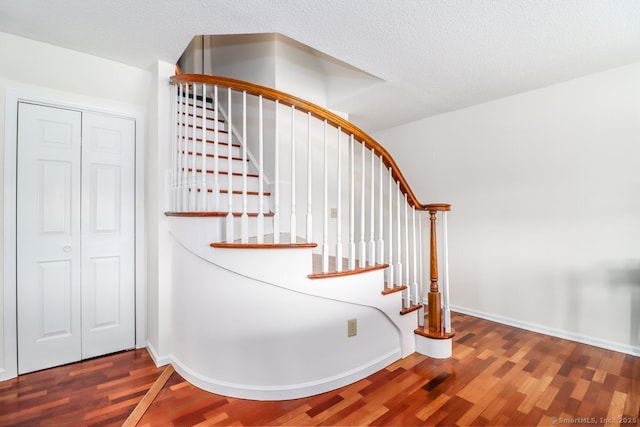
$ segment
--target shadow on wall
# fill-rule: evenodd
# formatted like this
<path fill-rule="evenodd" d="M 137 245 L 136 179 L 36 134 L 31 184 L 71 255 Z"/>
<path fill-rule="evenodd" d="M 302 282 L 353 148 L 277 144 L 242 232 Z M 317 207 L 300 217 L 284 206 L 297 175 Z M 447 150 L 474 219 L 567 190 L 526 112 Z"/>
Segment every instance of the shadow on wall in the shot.
<path fill-rule="evenodd" d="M 635 349 L 640 348 L 640 260 L 627 260 L 613 263 L 606 262 L 584 270 L 571 271 L 566 278 L 566 285 L 556 288 L 555 298 L 571 307 L 570 313 L 561 316 L 561 321 L 566 330 L 583 335 L 600 337 L 606 340 L 622 343 L 626 342 Z"/>
<path fill-rule="evenodd" d="M 615 287 L 628 287 L 630 294 L 629 303 L 630 301 L 630 334 L 629 341 L 632 346 L 636 347 L 640 347 L 640 260 L 627 261 L 623 266 L 609 270 L 609 275 L 610 283 Z"/>

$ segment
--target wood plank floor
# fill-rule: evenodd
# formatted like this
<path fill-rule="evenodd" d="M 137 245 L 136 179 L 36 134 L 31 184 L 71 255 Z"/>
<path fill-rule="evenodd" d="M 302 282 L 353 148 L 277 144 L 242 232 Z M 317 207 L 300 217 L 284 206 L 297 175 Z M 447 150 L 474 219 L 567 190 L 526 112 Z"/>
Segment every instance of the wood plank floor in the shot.
<path fill-rule="evenodd" d="M 143 426 L 274 425 L 510 425 L 517 426 L 550 425 L 639 425 L 640 407 L 640 358 L 534 333 L 463 315 L 453 313 L 453 324 L 456 331 L 453 358 L 437 360 L 414 354 L 352 385 L 314 397 L 278 402 L 261 402 L 223 397 L 197 389 L 174 372 L 137 425 Z M 145 350 L 136 350 L 26 375 L 0 383 L 0 425 L 121 425 L 163 370 L 154 366 Z"/>

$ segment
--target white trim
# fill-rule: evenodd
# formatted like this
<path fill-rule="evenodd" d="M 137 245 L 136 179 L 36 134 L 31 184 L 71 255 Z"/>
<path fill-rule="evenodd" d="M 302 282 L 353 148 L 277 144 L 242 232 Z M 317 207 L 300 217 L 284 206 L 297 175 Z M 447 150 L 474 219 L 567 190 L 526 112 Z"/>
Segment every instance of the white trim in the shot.
<path fill-rule="evenodd" d="M 148 339 L 146 342 L 146 348 L 154 363 L 158 367 L 165 366 L 171 363 L 171 358 L 168 356 L 160 356 L 155 348 Z"/>
<path fill-rule="evenodd" d="M 602 348 L 635 356 L 640 356 L 640 347 L 610 341 L 574 333 L 537 324 L 475 310 L 454 305 L 451 305 L 451 310 L 457 312 L 511 326 L 522 329 L 584 344 L 590 345 Z"/>
<path fill-rule="evenodd" d="M 136 348 L 145 347 L 146 323 L 146 293 L 144 203 L 144 113 L 140 110 L 86 104 L 70 101 L 61 96 L 54 97 L 35 91 L 21 89 L 7 88 L 5 94 L 4 174 L 4 238 L 3 313 L 4 333 L 3 337 L 4 357 L 4 366 L 0 367 L 0 381 L 16 377 L 17 373 L 16 271 L 16 180 L 18 102 L 29 102 L 43 105 L 126 118 L 135 120 L 136 134 L 135 172 L 136 176 L 135 229 L 136 327 Z"/>
<path fill-rule="evenodd" d="M 171 362 L 177 372 L 190 383 L 202 389 L 213 393 L 231 397 L 255 400 L 287 400 L 311 396 L 334 390 L 356 382 L 388 366 L 401 358 L 401 349 L 397 349 L 363 365 L 342 373 L 329 377 L 303 383 L 286 385 L 275 385 L 271 386 L 233 383 L 218 380 L 204 376 L 192 370 L 185 365 L 175 356 L 171 356 Z"/>

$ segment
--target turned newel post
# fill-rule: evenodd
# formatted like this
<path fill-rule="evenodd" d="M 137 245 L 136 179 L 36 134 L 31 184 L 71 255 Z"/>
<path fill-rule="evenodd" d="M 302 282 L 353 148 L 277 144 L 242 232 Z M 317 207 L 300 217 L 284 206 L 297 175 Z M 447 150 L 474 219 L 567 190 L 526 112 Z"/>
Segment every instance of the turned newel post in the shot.
<path fill-rule="evenodd" d="M 430 225 L 430 287 L 428 295 L 428 329 L 430 333 L 441 333 L 442 329 L 442 305 L 441 294 L 438 282 L 437 234 L 437 211 L 450 211 L 450 205 L 446 204 L 431 204 L 425 206 L 429 213 Z"/>

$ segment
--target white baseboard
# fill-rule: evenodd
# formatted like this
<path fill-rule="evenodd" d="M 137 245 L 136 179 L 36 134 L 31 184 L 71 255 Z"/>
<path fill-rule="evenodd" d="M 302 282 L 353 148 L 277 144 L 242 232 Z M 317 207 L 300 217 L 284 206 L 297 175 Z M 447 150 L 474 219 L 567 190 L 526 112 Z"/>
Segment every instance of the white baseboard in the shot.
<path fill-rule="evenodd" d="M 171 363 L 171 358 L 168 356 L 160 356 L 153 346 L 149 341 L 146 341 L 146 346 L 147 350 L 149 353 L 157 368 L 158 367 L 165 366 Z"/>
<path fill-rule="evenodd" d="M 8 373 L 6 369 L 0 369 L 0 382 L 14 378 L 15 378 L 15 375 L 10 375 L 12 374 Z"/>
<path fill-rule="evenodd" d="M 640 356 L 640 347 L 605 340 L 558 329 L 552 328 L 537 324 L 475 310 L 459 306 L 451 305 L 451 310 L 457 312 L 515 327 L 522 329 L 555 337 L 577 342 L 602 348 L 635 356 Z"/>
<path fill-rule="evenodd" d="M 364 378 L 382 369 L 401 358 L 401 350 L 399 349 L 382 356 L 364 365 L 338 375 L 309 382 L 298 384 L 265 386 L 265 385 L 238 384 L 217 380 L 202 375 L 185 366 L 181 361 L 173 356 L 171 362 L 177 372 L 190 383 L 204 390 L 221 395 L 238 398 L 254 400 L 290 400 L 319 394 L 351 384 Z"/>

